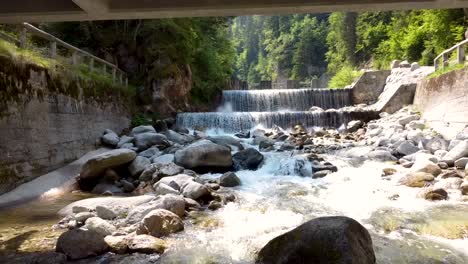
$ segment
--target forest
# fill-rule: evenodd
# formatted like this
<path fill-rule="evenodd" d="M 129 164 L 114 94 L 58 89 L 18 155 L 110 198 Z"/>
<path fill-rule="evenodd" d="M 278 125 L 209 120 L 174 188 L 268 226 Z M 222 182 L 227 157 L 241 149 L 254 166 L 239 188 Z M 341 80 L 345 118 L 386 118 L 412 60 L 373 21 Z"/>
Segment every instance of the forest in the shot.
<path fill-rule="evenodd" d="M 237 51 L 235 73 L 238 78 L 255 84 L 261 80 L 271 80 L 292 79 L 305 81 L 325 73 L 335 76 L 353 76 L 353 71 L 369 68 L 380 69 L 389 68 L 391 61 L 395 59 L 405 60 L 431 66 L 435 57 L 444 50 L 464 39 L 464 34 L 467 27 L 467 10 L 459 9 L 446 10 L 425 10 L 353 13 L 355 12 L 338 12 L 327 14 L 312 14 L 302 15 L 238 17 L 233 19 L 230 29 L 231 38 Z"/>

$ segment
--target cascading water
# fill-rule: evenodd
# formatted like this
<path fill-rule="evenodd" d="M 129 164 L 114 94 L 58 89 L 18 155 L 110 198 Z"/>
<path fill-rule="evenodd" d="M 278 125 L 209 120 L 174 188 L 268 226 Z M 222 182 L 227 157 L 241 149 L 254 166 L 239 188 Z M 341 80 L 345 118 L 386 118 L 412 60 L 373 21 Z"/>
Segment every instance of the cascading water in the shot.
<path fill-rule="evenodd" d="M 273 89 L 269 90 L 245 90 L 223 91 L 223 103 L 232 105 L 233 111 L 246 112 L 259 112 L 282 111 L 307 111 L 312 106 L 317 106 L 326 109 L 336 109 L 351 105 L 351 95 L 352 89 Z"/>
<path fill-rule="evenodd" d="M 351 105 L 351 95 L 352 89 L 279 89 L 277 90 L 246 90 L 224 91 L 223 96 L 222 105 L 217 112 L 199 113 L 182 113 L 177 115 L 177 125 L 183 127 L 194 129 L 218 129 L 227 132 L 236 132 L 242 130 L 248 130 L 258 125 L 261 125 L 266 128 L 270 128 L 276 125 L 287 128 L 299 124 L 309 127 L 328 127 L 337 128 L 350 121 L 356 119 L 367 121 L 378 117 L 377 112 L 361 111 L 340 111 L 332 110 Z M 328 111 L 307 111 L 313 106 L 317 106 Z"/>

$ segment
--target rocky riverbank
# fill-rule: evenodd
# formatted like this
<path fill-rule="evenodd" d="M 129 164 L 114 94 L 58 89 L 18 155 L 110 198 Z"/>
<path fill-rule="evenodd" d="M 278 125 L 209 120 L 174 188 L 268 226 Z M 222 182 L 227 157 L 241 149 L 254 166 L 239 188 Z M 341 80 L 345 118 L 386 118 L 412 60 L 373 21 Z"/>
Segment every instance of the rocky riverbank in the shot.
<path fill-rule="evenodd" d="M 210 135 L 200 131 L 191 131 L 178 127 L 172 127 L 162 120 L 157 125 L 136 127 L 127 135 L 120 136 L 107 129 L 101 139 L 103 144 L 115 149 L 89 159 L 82 167 L 77 182 L 80 190 L 102 196 L 74 202 L 61 210 L 62 220 L 57 223 L 54 229 L 66 231 L 57 239 L 56 248 L 57 264 L 67 260 L 91 262 L 108 261 L 127 261 L 158 262 L 159 256 L 168 254 L 166 260 L 179 251 L 180 237 L 192 236 L 194 232 L 209 233 L 218 225 L 216 218 L 218 210 L 228 213 L 235 207 L 249 204 L 244 189 L 250 187 L 252 179 L 251 172 L 259 171 L 258 178 L 262 173 L 280 175 L 278 183 L 271 183 L 271 187 L 276 189 L 271 202 L 288 200 L 302 215 L 307 213 L 301 209 L 305 200 L 296 205 L 296 200 L 307 196 L 309 192 L 324 192 L 295 185 L 284 194 L 282 189 L 293 183 L 282 183 L 281 177 L 301 177 L 320 184 L 338 177 L 343 166 L 331 156 L 340 157 L 359 171 L 359 166 L 373 161 L 387 164 L 373 180 L 381 184 L 403 186 L 416 195 L 410 199 L 436 203 L 447 201 L 466 204 L 468 180 L 465 175 L 468 158 L 468 130 L 464 131 L 451 140 L 445 139 L 426 126 L 415 111 L 408 107 L 390 115 L 382 114 L 380 119 L 367 123 L 353 121 L 338 129 L 306 128 L 299 124 L 291 128 L 255 129 L 230 135 Z M 466 238 L 468 223 L 459 220 L 449 235 L 426 228 L 420 232 L 452 239 Z M 360 252 L 372 263 L 373 255 L 369 255 L 369 248 L 376 247 L 364 232 L 360 231 L 345 239 L 366 241 Z M 388 194 L 386 199 L 390 202 L 407 201 L 407 190 L 399 188 Z M 394 231 L 405 224 L 374 223 L 374 229 L 384 225 L 384 230 Z M 350 228 L 348 220 L 343 220 L 343 224 L 335 225 L 333 221 L 323 225 L 338 233 L 337 228 Z M 270 248 L 277 243 L 272 241 L 268 249 L 261 249 L 258 261 L 268 262 L 264 252 L 281 252 Z M 281 234 L 293 227 L 298 218 L 294 216 L 285 229 L 281 229 L 272 234 Z M 337 248 L 332 237 L 324 238 L 330 250 Z M 281 239 L 282 248 L 291 246 L 289 239 Z M 259 203 L 254 210 L 269 210 Z M 356 245 L 351 242 L 344 247 L 351 249 Z M 360 175 L 350 175 L 344 178 L 354 178 Z M 273 165 L 273 172 L 265 169 Z M 234 212 L 242 216 L 243 210 Z M 334 213 L 326 208 L 327 215 Z M 285 215 L 281 210 L 276 215 Z M 262 203 L 270 203 L 268 199 Z"/>

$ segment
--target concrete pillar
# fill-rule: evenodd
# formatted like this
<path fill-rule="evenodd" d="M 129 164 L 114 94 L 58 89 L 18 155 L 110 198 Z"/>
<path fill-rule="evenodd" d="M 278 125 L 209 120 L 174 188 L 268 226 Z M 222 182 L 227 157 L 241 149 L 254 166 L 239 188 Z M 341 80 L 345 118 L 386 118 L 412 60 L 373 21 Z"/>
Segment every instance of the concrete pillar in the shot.
<path fill-rule="evenodd" d="M 27 30 L 26 28 L 22 28 L 20 38 L 20 48 L 21 48 L 25 49 L 27 46 Z"/>
<path fill-rule="evenodd" d="M 462 64 L 464 63 L 465 59 L 465 47 L 461 45 L 457 47 L 457 63 Z"/>
<path fill-rule="evenodd" d="M 55 58 L 57 54 L 57 43 L 54 41 L 50 43 L 50 56 L 51 58 Z"/>

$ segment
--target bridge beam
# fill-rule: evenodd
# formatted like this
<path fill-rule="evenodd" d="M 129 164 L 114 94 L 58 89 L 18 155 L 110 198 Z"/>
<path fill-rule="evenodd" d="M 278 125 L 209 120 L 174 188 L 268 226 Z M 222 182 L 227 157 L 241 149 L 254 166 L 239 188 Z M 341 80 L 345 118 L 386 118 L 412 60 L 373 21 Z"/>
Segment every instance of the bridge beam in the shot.
<path fill-rule="evenodd" d="M 468 8 L 468 0 L 333 0 L 207 0 L 115 0 L 16 0 L 12 1 L 5 1 L 0 6 L 0 23 L 16 23 L 25 21 L 32 22 L 71 21 L 96 20 L 133 19 L 144 19 L 176 17 L 223 16 L 254 15 L 254 14 L 269 15 L 304 13 L 319 13 L 337 11 L 367 11 L 442 8 Z"/>

